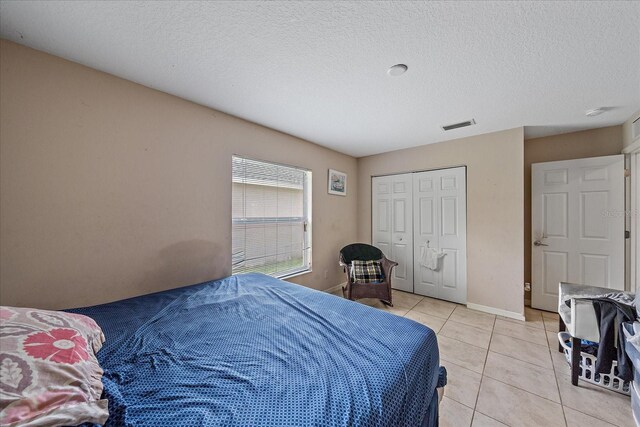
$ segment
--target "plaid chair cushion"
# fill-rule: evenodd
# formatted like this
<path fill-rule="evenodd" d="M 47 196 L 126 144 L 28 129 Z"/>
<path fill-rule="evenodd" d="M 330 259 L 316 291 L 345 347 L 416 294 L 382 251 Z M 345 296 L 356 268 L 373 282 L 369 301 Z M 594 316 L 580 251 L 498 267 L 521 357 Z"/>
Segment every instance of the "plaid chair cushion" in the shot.
<path fill-rule="evenodd" d="M 365 261 L 353 260 L 351 266 L 352 281 L 359 283 L 382 283 L 385 279 L 381 264 L 377 261 Z"/>

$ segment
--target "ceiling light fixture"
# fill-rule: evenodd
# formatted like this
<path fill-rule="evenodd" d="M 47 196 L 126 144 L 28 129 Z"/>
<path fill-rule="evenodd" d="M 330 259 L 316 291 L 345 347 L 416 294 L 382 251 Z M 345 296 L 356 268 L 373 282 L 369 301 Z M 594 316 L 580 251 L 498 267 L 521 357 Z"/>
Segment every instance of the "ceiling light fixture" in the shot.
<path fill-rule="evenodd" d="M 605 112 L 606 110 L 607 109 L 603 107 L 599 107 L 597 108 L 596 108 L 588 110 L 585 112 L 586 116 L 592 117 L 597 116 Z"/>
<path fill-rule="evenodd" d="M 408 66 L 404 64 L 396 64 L 389 68 L 387 72 L 390 76 L 399 76 L 403 74 L 408 70 Z"/>

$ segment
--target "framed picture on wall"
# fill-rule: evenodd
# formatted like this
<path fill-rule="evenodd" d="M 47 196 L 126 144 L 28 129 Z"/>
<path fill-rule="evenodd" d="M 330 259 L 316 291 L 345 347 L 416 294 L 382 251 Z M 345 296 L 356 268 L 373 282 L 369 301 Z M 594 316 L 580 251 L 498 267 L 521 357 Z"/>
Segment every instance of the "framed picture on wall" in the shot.
<path fill-rule="evenodd" d="M 331 169 L 329 169 L 328 178 L 328 193 L 336 195 L 346 196 L 347 192 L 347 174 L 342 172 Z"/>

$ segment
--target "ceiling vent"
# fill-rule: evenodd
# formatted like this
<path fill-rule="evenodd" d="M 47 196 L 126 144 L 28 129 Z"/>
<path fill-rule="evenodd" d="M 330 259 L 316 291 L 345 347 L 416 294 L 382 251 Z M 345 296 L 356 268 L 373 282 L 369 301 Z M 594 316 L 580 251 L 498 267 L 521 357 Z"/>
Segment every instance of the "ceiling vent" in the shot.
<path fill-rule="evenodd" d="M 477 124 L 476 123 L 475 119 L 465 121 L 448 125 L 442 126 L 443 131 L 448 131 L 473 125 Z"/>

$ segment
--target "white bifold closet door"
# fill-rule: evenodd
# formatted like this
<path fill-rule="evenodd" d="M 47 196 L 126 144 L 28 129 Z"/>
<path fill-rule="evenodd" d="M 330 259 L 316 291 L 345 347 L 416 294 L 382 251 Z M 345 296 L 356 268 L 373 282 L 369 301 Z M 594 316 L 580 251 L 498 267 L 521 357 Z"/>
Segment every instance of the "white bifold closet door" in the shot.
<path fill-rule="evenodd" d="M 413 235 L 412 218 L 413 214 L 412 207 L 413 197 L 412 186 L 413 182 L 411 173 L 379 177 L 374 177 L 372 181 L 372 244 L 377 247 L 390 259 L 399 263 L 394 270 L 391 283 L 393 288 L 413 293 Z"/>
<path fill-rule="evenodd" d="M 392 288 L 465 304 L 467 291 L 466 280 L 466 168 L 460 167 L 432 171 L 375 177 L 372 181 L 372 242 L 389 258 L 399 263 L 392 278 Z M 444 254 L 436 270 L 431 270 L 424 266 L 421 257 L 423 247 L 433 248 Z"/>
<path fill-rule="evenodd" d="M 414 293 L 459 303 L 466 304 L 467 294 L 466 255 L 466 168 L 461 167 L 417 173 L 413 174 L 414 188 Z M 444 255 L 439 259 L 439 268 L 435 270 L 427 268 L 421 260 L 422 251 L 426 248 L 433 248 Z"/>

